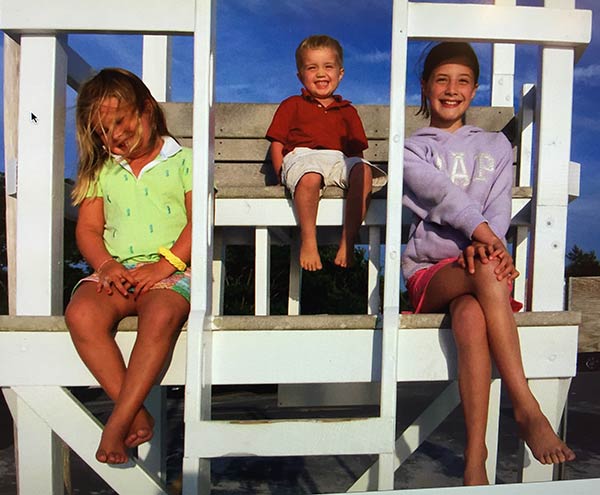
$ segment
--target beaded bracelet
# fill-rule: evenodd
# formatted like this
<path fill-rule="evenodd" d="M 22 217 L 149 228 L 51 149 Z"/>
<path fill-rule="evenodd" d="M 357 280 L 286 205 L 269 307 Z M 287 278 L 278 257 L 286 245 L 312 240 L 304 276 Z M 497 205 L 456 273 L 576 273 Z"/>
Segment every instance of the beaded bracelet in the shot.
<path fill-rule="evenodd" d="M 169 249 L 165 247 L 160 247 L 158 250 L 158 254 L 164 257 L 166 261 L 167 261 L 177 270 L 182 272 L 186 270 L 187 266 L 185 262 L 178 257 Z"/>

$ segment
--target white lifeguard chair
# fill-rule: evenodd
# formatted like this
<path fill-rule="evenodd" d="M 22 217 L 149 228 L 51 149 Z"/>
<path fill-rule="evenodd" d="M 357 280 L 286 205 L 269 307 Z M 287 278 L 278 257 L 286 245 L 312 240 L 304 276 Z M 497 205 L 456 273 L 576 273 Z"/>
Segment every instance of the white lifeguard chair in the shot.
<path fill-rule="evenodd" d="M 144 57 L 144 78 L 155 94 L 167 97 L 168 42 L 163 34 L 194 34 L 193 146 L 194 150 L 194 181 L 192 306 L 189 321 L 177 344 L 173 361 L 161 384 L 185 384 L 185 444 L 183 474 L 183 494 L 210 493 L 210 460 L 222 456 L 332 455 L 358 453 L 378 455 L 377 464 L 357 481 L 351 491 L 393 490 L 393 472 L 457 404 L 451 333 L 442 315 L 400 315 L 401 192 L 407 43 L 409 39 L 455 39 L 495 43 L 492 106 L 513 106 L 514 42 L 540 45 L 541 66 L 533 106 L 523 105 L 521 123 L 533 122 L 537 129 L 535 144 L 529 126 L 522 126 L 517 186 L 533 191 L 514 200 L 517 260 L 529 283 L 515 289 L 527 298 L 527 312 L 517 316 L 527 377 L 555 428 L 560 419 L 577 353 L 577 316 L 564 311 L 563 273 L 570 169 L 570 141 L 573 70 L 577 55 L 591 39 L 591 12 L 575 9 L 574 0 L 546 0 L 544 7 L 520 7 L 515 0 L 496 0 L 496 5 L 433 4 L 394 0 L 393 12 L 391 86 L 388 150 L 389 182 L 383 217 L 372 222 L 385 227 L 385 277 L 382 315 L 342 317 L 265 316 L 227 317 L 216 314 L 213 296 L 214 219 L 232 205 L 214 194 L 214 98 L 215 0 L 131 1 L 33 0 L 0 0 L 0 28 L 12 38 L 6 43 L 20 53 L 17 119 L 5 122 L 5 135 L 19 144 L 8 148 L 7 177 L 14 177 L 18 155 L 18 181 L 9 189 L 13 208 L 17 186 L 15 317 L 0 318 L 0 381 L 17 423 L 19 495 L 62 494 L 59 437 L 121 494 L 164 494 L 164 453 L 159 440 L 122 470 L 97 463 L 93 457 L 102 427 L 65 391 L 67 386 L 96 384 L 75 353 L 62 320 L 62 246 L 65 88 L 69 84 L 75 87 L 91 72 L 87 63 L 69 46 L 65 35 L 74 32 L 122 32 L 147 34 L 149 58 Z M 211 386 L 222 384 L 256 383 L 380 383 L 378 416 L 338 420 L 218 421 L 211 420 Z M 397 382 L 446 380 L 452 383 L 426 412 L 396 440 Z M 597 493 L 600 480 L 470 488 L 467 493 L 585 493 Z M 499 381 L 494 379 L 488 431 L 490 480 L 495 474 Z M 552 468 L 531 461 L 522 474 L 523 481 L 552 480 Z M 268 252 L 270 228 L 280 226 L 266 218 L 256 226 L 256 239 Z M 117 338 L 125 354 L 132 345 L 135 321 L 127 320 Z M 342 200 L 322 205 L 321 209 L 341 219 Z M 245 198 L 248 208 L 265 205 L 266 198 Z M 18 88 L 5 82 L 5 106 L 16 103 L 7 93 Z M 451 488 L 439 492 L 466 493 L 467 489 Z M 266 255 L 258 263 L 268 272 Z M 232 211 L 243 217 L 245 211 L 238 206 Z M 527 165 L 536 157 L 532 175 Z"/>

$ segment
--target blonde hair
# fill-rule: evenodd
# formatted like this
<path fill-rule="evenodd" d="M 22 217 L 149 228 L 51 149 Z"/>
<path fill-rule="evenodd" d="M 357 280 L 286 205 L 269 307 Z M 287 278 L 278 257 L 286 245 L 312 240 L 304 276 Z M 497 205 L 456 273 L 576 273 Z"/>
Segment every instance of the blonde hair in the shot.
<path fill-rule="evenodd" d="M 313 35 L 304 39 L 297 48 L 295 53 L 296 65 L 299 72 L 302 67 L 304 50 L 311 49 L 329 48 L 336 52 L 338 64 L 343 68 L 343 49 L 340 43 L 335 39 L 327 35 Z"/>
<path fill-rule="evenodd" d="M 104 145 L 96 127 L 99 119 L 101 105 L 108 98 L 115 98 L 121 103 L 128 106 L 137 114 L 138 123 L 145 110 L 150 112 L 150 119 L 151 134 L 149 142 L 154 144 L 160 136 L 171 135 L 168 130 L 164 113 L 144 83 L 134 74 L 124 69 L 118 68 L 105 68 L 82 85 L 77 99 L 76 112 L 76 134 L 79 156 L 79 164 L 76 183 L 72 195 L 73 204 L 78 205 L 84 200 L 91 185 L 94 181 L 103 165 L 110 156 L 110 152 Z M 141 137 L 141 125 L 138 125 L 138 144 Z M 100 129 L 100 132 L 106 133 L 106 129 Z"/>

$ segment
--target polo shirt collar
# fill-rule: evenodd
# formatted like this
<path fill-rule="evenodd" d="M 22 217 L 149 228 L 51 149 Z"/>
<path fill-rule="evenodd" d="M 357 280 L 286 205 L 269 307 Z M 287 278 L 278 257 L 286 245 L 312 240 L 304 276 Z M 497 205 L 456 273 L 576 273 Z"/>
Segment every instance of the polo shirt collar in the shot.
<path fill-rule="evenodd" d="M 333 94 L 334 101 L 326 108 L 331 109 L 329 108 L 343 107 L 351 104 L 351 102 L 347 100 L 343 99 L 341 95 Z M 301 95 L 305 100 L 310 102 L 317 103 L 317 101 L 305 88 L 301 88 Z"/>
<path fill-rule="evenodd" d="M 176 140 L 170 136 L 162 136 L 163 141 L 163 145 L 156 158 L 144 166 L 138 176 L 138 180 L 146 172 L 150 170 L 162 162 L 174 155 L 182 149 L 181 145 Z M 121 155 L 113 155 L 114 160 L 131 173 L 133 173 L 129 164 Z"/>

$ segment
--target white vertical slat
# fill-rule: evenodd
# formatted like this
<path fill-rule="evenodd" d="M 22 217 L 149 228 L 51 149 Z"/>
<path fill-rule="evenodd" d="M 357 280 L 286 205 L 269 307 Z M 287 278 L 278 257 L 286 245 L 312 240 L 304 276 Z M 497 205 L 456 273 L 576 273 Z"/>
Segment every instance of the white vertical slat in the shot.
<path fill-rule="evenodd" d="M 8 309 L 10 315 L 14 315 L 16 311 L 16 214 L 17 196 L 18 131 L 19 91 L 19 72 L 20 48 L 19 43 L 9 36 L 3 35 L 4 70 L 3 76 L 4 90 L 3 94 L 4 116 L 4 161 L 5 167 L 6 241 L 8 277 Z"/>
<path fill-rule="evenodd" d="M 380 307 L 380 278 L 381 256 L 381 226 L 370 226 L 368 230 L 369 234 L 368 257 L 368 287 L 367 292 L 368 296 L 367 307 L 367 314 L 378 314 Z"/>
<path fill-rule="evenodd" d="M 493 47 L 492 61 L 493 59 L 492 71 L 491 105 L 501 107 L 513 107 L 514 91 L 515 55 L 515 44 L 495 43 Z M 494 3 L 499 6 L 516 6 L 516 0 L 495 0 Z"/>
<path fill-rule="evenodd" d="M 37 495 L 41 494 L 56 495 L 63 495 L 63 470 L 62 443 L 45 421 L 36 413 L 11 389 L 4 392 L 14 420 L 15 428 L 15 453 L 17 469 L 17 485 L 19 495 Z"/>
<path fill-rule="evenodd" d="M 302 269 L 299 262 L 300 250 L 300 241 L 298 233 L 298 229 L 294 229 L 290 242 L 290 269 L 289 280 L 288 303 L 288 315 L 299 315 L 301 310 L 301 295 Z"/>
<path fill-rule="evenodd" d="M 166 485 L 167 465 L 167 388 L 159 385 L 153 387 L 144 402 L 145 406 L 155 421 L 153 436 L 151 440 L 142 444 L 138 448 L 138 456 L 143 462 L 147 470 Z"/>
<path fill-rule="evenodd" d="M 268 227 L 261 227 L 257 226 L 255 230 L 255 315 L 265 316 L 270 314 L 270 235 Z"/>
<path fill-rule="evenodd" d="M 205 318 L 212 310 L 212 266 L 214 199 L 214 74 L 216 3 L 210 0 L 195 0 L 194 47 L 193 133 L 194 165 L 193 169 L 192 254 L 193 265 L 191 287 L 191 311 L 188 321 L 187 338 L 186 392 L 184 416 L 185 424 L 185 439 L 183 469 L 183 495 L 210 493 L 210 460 L 189 457 L 187 449 L 191 443 L 202 442 L 202 438 L 194 438 L 190 430 L 198 421 L 210 420 L 211 398 L 211 331 L 204 331 Z"/>
<path fill-rule="evenodd" d="M 560 423 L 566 402 L 571 381 L 571 378 L 559 378 L 555 379 L 545 379 L 529 380 L 529 386 L 540 404 L 542 411 L 546 416 L 553 427 L 554 431 L 558 431 Z M 522 477 L 521 481 L 526 482 L 545 481 L 549 481 L 553 479 L 554 466 L 540 464 L 534 457 L 529 449 L 525 444 L 525 452 L 524 467 L 522 471 Z"/>
<path fill-rule="evenodd" d="M 224 301 L 225 279 L 226 274 L 225 269 L 226 247 L 223 241 L 223 235 L 222 231 L 214 231 L 213 252 L 213 280 L 212 303 L 212 315 L 223 315 Z"/>
<path fill-rule="evenodd" d="M 488 452 L 488 456 L 486 460 L 486 468 L 488 479 L 490 484 L 495 484 L 498 452 L 499 423 L 500 415 L 501 379 L 492 379 L 490 387 L 490 392 L 486 433 L 486 445 Z"/>
<path fill-rule="evenodd" d="M 570 144 L 571 134 L 574 54 L 573 49 L 543 48 L 540 81 L 537 86 L 538 158 L 533 207 L 533 268 L 530 276 L 532 285 L 530 293 L 532 310 L 563 310 L 564 277 L 562 277 L 566 247 L 566 232 Z"/>
<path fill-rule="evenodd" d="M 381 439 L 382 450 L 379 456 L 378 489 L 393 489 L 394 467 L 396 409 L 397 389 L 397 362 L 400 288 L 401 225 L 404 131 L 408 28 L 408 2 L 404 0 L 395 0 L 393 4 L 390 108 L 389 161 L 388 166 L 389 174 L 387 200 L 386 225 L 385 283 L 383 311 L 383 326 L 380 416 L 390 421 L 390 435 L 388 439 Z"/>
<path fill-rule="evenodd" d="M 171 100 L 172 57 L 172 40 L 170 36 L 156 35 L 144 35 L 143 42 L 142 79 L 148 87 L 150 91 L 157 101 L 164 102 Z"/>
<path fill-rule="evenodd" d="M 67 61 L 64 47 L 57 37 L 22 35 L 21 42 L 19 133 L 18 155 L 19 159 L 17 226 L 17 292 L 16 313 L 22 315 L 49 315 L 62 313 L 63 260 L 64 138 Z"/>
<path fill-rule="evenodd" d="M 516 180 L 519 187 L 531 186 L 531 175 L 533 150 L 533 132 L 536 101 L 536 87 L 531 84 L 524 84 L 522 88 L 518 116 L 518 129 L 519 137 L 518 142 L 517 173 Z M 514 297 L 519 301 L 523 302 L 525 311 L 530 307 L 527 291 L 527 270 L 529 247 L 529 226 L 517 226 L 516 229 L 513 249 L 514 249 L 515 266 L 521 275 L 514 282 Z"/>

